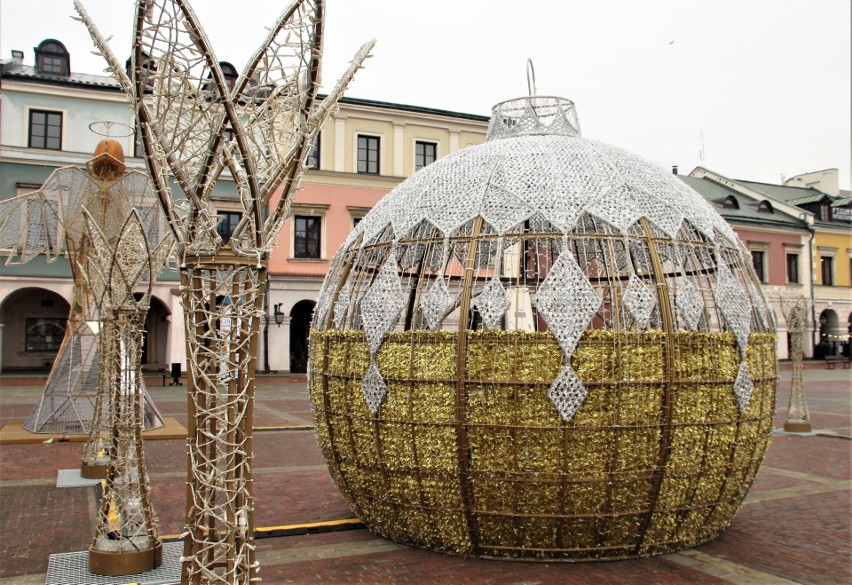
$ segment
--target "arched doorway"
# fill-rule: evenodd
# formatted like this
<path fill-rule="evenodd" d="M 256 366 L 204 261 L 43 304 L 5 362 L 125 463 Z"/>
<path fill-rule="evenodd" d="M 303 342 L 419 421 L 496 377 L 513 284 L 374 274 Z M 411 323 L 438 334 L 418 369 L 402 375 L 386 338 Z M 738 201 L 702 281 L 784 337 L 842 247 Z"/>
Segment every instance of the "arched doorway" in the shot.
<path fill-rule="evenodd" d="M 825 309 L 820 314 L 818 319 L 819 335 L 819 343 L 814 355 L 818 359 L 833 355 L 837 355 L 841 341 L 846 337 L 847 333 L 840 328 L 840 322 L 837 313 L 831 309 Z"/>
<path fill-rule="evenodd" d="M 2 343 L 2 370 L 19 369 L 33 369 L 50 370 L 64 337 L 70 310 L 70 305 L 62 296 L 49 290 L 38 288 L 22 288 L 7 296 L 0 307 L 0 323 L 4 323 Z"/>
<path fill-rule="evenodd" d="M 290 313 L 290 371 L 294 373 L 305 373 L 307 370 L 308 356 L 308 342 L 311 320 L 315 302 L 308 300 L 303 300 L 295 304 Z"/>
<path fill-rule="evenodd" d="M 143 343 L 141 359 L 141 364 L 166 364 L 166 355 L 168 335 L 169 318 L 171 314 L 166 305 L 156 297 L 151 296 L 149 307 L 146 317 L 143 335 Z M 142 295 L 135 292 L 134 296 L 138 301 Z"/>

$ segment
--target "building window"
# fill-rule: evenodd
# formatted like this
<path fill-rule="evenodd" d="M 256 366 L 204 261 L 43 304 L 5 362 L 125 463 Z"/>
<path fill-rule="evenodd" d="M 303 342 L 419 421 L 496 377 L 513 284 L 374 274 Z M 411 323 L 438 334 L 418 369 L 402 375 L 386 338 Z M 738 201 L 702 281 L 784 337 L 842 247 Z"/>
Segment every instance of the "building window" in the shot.
<path fill-rule="evenodd" d="M 753 266 L 759 281 L 762 283 L 766 283 L 765 272 L 765 251 L 751 251 L 752 259 Z"/>
<path fill-rule="evenodd" d="M 437 144 L 432 142 L 415 141 L 415 171 L 419 170 L 430 164 L 436 160 Z"/>
<path fill-rule="evenodd" d="M 302 216 L 296 215 L 294 219 L 294 254 L 295 258 L 321 259 L 321 222 L 322 218 L 317 216 Z"/>
<path fill-rule="evenodd" d="M 769 201 L 764 200 L 759 203 L 758 212 L 769 213 L 774 213 L 774 209 Z"/>
<path fill-rule="evenodd" d="M 821 284 L 825 286 L 834 286 L 834 280 L 833 257 L 827 256 L 821 256 L 820 260 L 821 272 Z"/>
<path fill-rule="evenodd" d="M 320 137 L 321 136 L 317 135 L 316 139 L 309 152 L 306 161 L 306 168 L 319 170 L 320 166 Z"/>
<path fill-rule="evenodd" d="M 787 278 L 787 283 L 792 284 L 799 284 L 799 255 L 788 253 L 786 256 Z"/>
<path fill-rule="evenodd" d="M 358 135 L 357 163 L 357 173 L 379 174 L 379 157 L 380 141 L 379 137 Z"/>
<path fill-rule="evenodd" d="M 346 206 L 350 214 L 351 222 L 351 227 L 353 231 L 360 222 L 366 215 L 370 211 L 371 207 L 361 206 Z"/>
<path fill-rule="evenodd" d="M 42 110 L 30 110 L 29 115 L 29 139 L 28 146 L 31 148 L 37 148 L 53 150 L 61 150 L 62 144 L 62 113 Z"/>
<path fill-rule="evenodd" d="M 42 188 L 43 184 L 33 183 L 16 183 L 16 196 L 32 193 Z"/>
<path fill-rule="evenodd" d="M 223 61 L 219 63 L 223 75 L 227 90 L 230 92 L 234 89 L 236 82 L 239 76 L 238 72 L 234 66 L 228 62 Z"/>
<path fill-rule="evenodd" d="M 47 55 L 41 55 L 39 61 L 39 68 L 41 73 L 63 74 L 65 71 L 65 61 L 61 56 Z"/>
<path fill-rule="evenodd" d="M 67 319 L 61 318 L 26 318 L 25 323 L 25 351 L 30 352 L 35 352 L 58 351 L 64 337 L 67 321 Z"/>
<path fill-rule="evenodd" d="M 58 75 L 64 75 L 66 76 L 70 74 L 70 57 L 68 52 L 64 45 L 60 42 L 52 39 L 44 40 L 34 51 L 36 56 L 36 66 L 37 72 L 41 74 Z"/>
<path fill-rule="evenodd" d="M 733 195 L 729 195 L 724 199 L 723 206 L 730 209 L 739 209 L 739 204 L 737 199 Z"/>
<path fill-rule="evenodd" d="M 217 232 L 222 239 L 223 243 L 227 243 L 233 234 L 242 217 L 242 213 L 238 212 L 223 211 L 216 214 L 223 219 L 217 226 Z"/>

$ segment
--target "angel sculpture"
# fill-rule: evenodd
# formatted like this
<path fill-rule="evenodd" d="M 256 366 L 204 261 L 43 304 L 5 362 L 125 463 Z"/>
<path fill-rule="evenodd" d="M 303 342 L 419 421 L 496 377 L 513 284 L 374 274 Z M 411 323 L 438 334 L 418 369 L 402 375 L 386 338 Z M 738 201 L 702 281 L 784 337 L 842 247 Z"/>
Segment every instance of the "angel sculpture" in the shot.
<path fill-rule="evenodd" d="M 70 313 L 64 337 L 40 400 L 24 424 L 25 430 L 38 433 L 89 434 L 81 467 L 82 477 L 105 478 L 108 455 L 105 447 L 111 432 L 109 405 L 105 398 L 108 388 L 98 383 L 102 361 L 98 338 L 100 310 L 87 279 L 86 268 L 91 255 L 109 253 L 95 247 L 86 229 L 85 209 L 108 240 L 113 241 L 119 236 L 130 213 L 134 210 L 154 247 L 171 239 L 148 174 L 125 168 L 122 149 L 118 141 L 108 138 L 99 143 L 85 169 L 72 166 L 55 170 L 37 192 L 0 201 L 0 247 L 12 249 L 6 264 L 24 263 L 43 253 L 50 263 L 65 252 L 68 256 L 74 284 Z M 140 379 L 139 388 L 145 411 L 143 420 L 146 430 L 162 427 L 164 423 Z M 155 279 L 160 267 L 150 274 Z M 108 130 L 113 123 L 104 122 Z"/>
<path fill-rule="evenodd" d="M 318 100 L 325 5 L 324 0 L 294 0 L 285 9 L 231 87 L 188 0 L 137 0 L 130 75 L 77 0 L 76 10 L 136 112 L 148 167 L 177 243 L 188 352 L 188 488 L 182 583 L 241 584 L 256 580 L 258 568 L 253 541 L 252 464 L 252 418 L 257 339 L 263 309 L 268 261 L 301 178 L 306 158 L 322 126 L 374 44 L 364 44 L 330 94 Z M 217 221 L 207 206 L 215 182 L 227 171 L 238 189 L 243 216 L 226 244 L 216 232 Z M 167 181 L 171 174 L 185 198 L 178 203 Z"/>

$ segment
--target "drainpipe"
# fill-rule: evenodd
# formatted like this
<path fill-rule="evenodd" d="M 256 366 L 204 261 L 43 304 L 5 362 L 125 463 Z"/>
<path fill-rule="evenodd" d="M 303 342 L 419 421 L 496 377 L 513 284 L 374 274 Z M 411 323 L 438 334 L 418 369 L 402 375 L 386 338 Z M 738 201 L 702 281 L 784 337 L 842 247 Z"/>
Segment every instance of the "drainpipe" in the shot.
<path fill-rule="evenodd" d="M 264 317 L 263 340 L 263 353 L 264 373 L 269 374 L 271 370 L 270 368 L 268 347 L 269 343 L 269 310 L 270 281 L 267 271 L 264 301 Z"/>
<path fill-rule="evenodd" d="M 809 252 L 811 264 L 810 295 L 811 293 L 811 307 L 813 328 L 812 333 L 812 359 L 814 358 L 818 334 L 817 323 L 815 309 L 815 289 L 814 280 L 815 282 L 814 267 L 813 244 L 815 236 L 815 228 L 809 225 L 808 228 L 810 233 L 809 244 Z"/>

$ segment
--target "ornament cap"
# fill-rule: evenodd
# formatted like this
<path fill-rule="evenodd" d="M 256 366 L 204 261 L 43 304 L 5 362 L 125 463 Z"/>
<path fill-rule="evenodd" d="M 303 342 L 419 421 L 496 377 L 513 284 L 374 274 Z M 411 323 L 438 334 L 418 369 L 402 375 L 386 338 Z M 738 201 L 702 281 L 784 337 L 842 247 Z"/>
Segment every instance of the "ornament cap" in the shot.
<path fill-rule="evenodd" d="M 488 140 L 535 135 L 555 135 L 575 137 L 581 137 L 580 125 L 574 102 L 566 98 L 530 95 L 526 97 L 513 99 L 499 103 L 493 107 L 487 135 Z"/>

